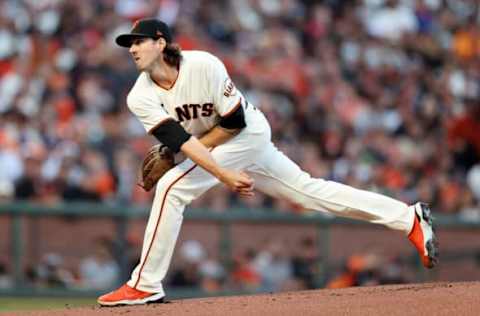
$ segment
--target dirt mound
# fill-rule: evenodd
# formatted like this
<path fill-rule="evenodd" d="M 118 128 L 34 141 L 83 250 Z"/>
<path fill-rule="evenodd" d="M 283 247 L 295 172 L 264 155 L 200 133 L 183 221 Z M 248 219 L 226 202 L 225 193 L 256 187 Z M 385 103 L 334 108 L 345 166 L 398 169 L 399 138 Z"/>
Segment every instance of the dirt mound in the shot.
<path fill-rule="evenodd" d="M 169 315 L 221 316 L 228 315 L 259 315 L 263 316 L 276 315 L 390 315 L 480 315 L 480 282 L 462 282 L 460 283 L 432 283 L 352 288 L 333 290 L 318 290 L 244 296 L 191 299 L 171 301 L 165 304 L 153 304 L 145 306 L 103 308 L 98 307 L 15 313 L 11 315 L 66 316 L 104 316 L 117 315 L 136 316 Z"/>

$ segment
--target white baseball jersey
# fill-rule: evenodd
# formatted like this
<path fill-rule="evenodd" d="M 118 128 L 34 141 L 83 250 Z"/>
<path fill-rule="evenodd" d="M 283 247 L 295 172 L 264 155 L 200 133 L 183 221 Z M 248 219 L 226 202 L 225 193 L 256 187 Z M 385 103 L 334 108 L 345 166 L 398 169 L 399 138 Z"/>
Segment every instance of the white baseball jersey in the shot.
<path fill-rule="evenodd" d="M 206 52 L 198 51 L 186 51 L 182 53 L 183 57 L 177 78 L 173 86 L 169 89 L 163 88 L 156 84 L 146 72 L 141 73 L 127 98 L 128 107 L 140 120 L 148 133 L 149 133 L 166 119 L 173 119 L 179 122 L 188 133 L 198 137 L 202 135 L 218 124 L 219 120 L 236 110 L 244 101 L 242 94 L 237 90 L 229 77 L 224 65 L 218 58 Z"/>
<path fill-rule="evenodd" d="M 196 51 L 183 52 L 184 58 L 180 65 L 178 78 L 173 86 L 168 90 L 160 87 L 151 80 L 148 74 L 142 73 L 128 96 L 127 105 L 143 124 L 147 132 L 151 132 L 157 125 L 167 119 L 175 119 L 190 133 L 196 136 L 202 135 L 217 124 L 221 116 L 226 116 L 240 106 L 244 106 L 246 127 L 237 135 L 225 143 L 214 148 L 211 152 L 214 159 L 220 166 L 235 170 L 244 170 L 254 179 L 256 189 L 274 197 L 286 199 L 306 208 L 385 225 L 408 234 L 413 227 L 414 209 L 404 203 L 376 193 L 360 190 L 338 183 L 313 178 L 276 148 L 271 141 L 270 126 L 264 115 L 258 109 L 244 101 L 242 94 L 236 90 L 220 60 L 208 53 Z M 164 294 L 162 283 L 168 269 L 183 219 L 184 207 L 212 187 L 218 184 L 219 180 L 201 168 L 197 167 L 190 159 L 186 159 L 165 174 L 158 182 L 145 234 L 140 263 L 132 273 L 128 286 L 147 292 Z"/>

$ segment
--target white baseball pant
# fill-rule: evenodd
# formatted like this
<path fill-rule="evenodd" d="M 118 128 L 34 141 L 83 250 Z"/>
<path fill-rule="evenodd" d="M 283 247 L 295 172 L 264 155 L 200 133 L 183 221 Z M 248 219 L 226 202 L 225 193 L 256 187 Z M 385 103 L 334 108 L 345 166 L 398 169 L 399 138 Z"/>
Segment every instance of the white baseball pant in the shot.
<path fill-rule="evenodd" d="M 313 178 L 276 148 L 271 141 L 271 133 L 269 124 L 263 114 L 251 105 L 245 111 L 247 127 L 238 135 L 226 143 L 213 149 L 211 153 L 218 164 L 227 168 L 246 171 L 254 178 L 256 189 L 272 196 L 284 198 L 309 209 L 330 213 L 344 217 L 362 220 L 383 225 L 408 234 L 412 228 L 414 212 L 404 203 L 377 193 L 360 190 L 338 183 Z M 185 206 L 212 187 L 218 184 L 219 180 L 200 167 L 196 166 L 191 160 L 187 159 L 165 174 L 158 183 L 144 237 L 140 263 L 133 271 L 128 285 L 139 290 L 154 293 L 164 293 L 162 282 L 167 272 L 182 223 Z"/>

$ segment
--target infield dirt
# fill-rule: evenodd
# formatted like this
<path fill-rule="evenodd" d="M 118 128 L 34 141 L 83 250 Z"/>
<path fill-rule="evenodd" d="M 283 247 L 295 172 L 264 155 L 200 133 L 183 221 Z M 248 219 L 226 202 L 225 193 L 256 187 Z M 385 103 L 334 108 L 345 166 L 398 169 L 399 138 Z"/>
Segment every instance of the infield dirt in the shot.
<path fill-rule="evenodd" d="M 447 283 L 438 283 L 410 284 L 399 285 L 351 288 L 330 290 L 326 289 L 318 290 L 242 296 L 176 300 L 163 304 L 155 304 L 143 306 L 111 307 L 96 307 L 41 311 L 8 313 L 9 316 L 27 315 L 32 316 L 106 316 L 115 315 L 138 316 L 167 315 L 223 316 L 236 315 L 246 316 L 255 315 L 267 316 L 274 315 L 299 315 L 303 316 L 312 315 L 413 315 L 480 315 L 480 282 L 469 282 Z"/>

